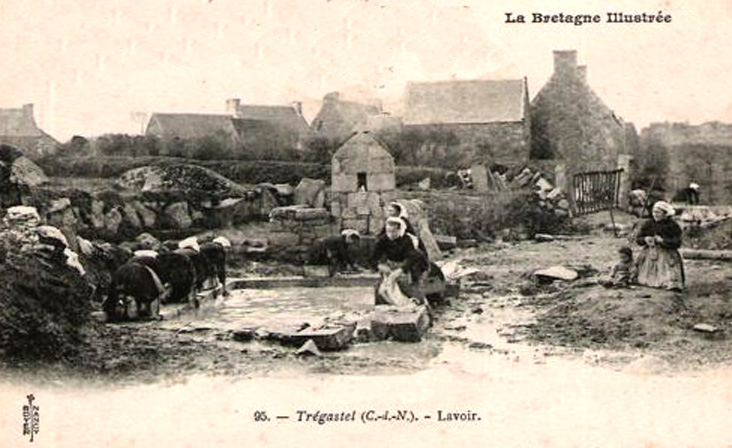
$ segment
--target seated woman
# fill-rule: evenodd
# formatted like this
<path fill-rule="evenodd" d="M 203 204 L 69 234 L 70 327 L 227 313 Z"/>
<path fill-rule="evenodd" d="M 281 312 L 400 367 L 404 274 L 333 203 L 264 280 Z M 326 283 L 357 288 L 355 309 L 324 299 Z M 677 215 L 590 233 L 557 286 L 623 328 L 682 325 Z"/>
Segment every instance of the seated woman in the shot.
<path fill-rule="evenodd" d="M 652 208 L 652 218 L 643 223 L 635 241 L 643 248 L 637 260 L 638 272 L 637 283 L 643 285 L 658 288 L 681 291 L 685 285 L 685 277 L 682 257 L 678 250 L 681 245 L 681 239 L 682 231 L 676 222 L 670 218 L 676 213 L 671 205 L 663 201 L 657 201 Z"/>
<path fill-rule="evenodd" d="M 383 275 L 377 289 L 377 304 L 383 303 L 399 305 L 403 305 L 403 295 L 416 300 L 420 304 L 425 303 L 425 298 L 421 286 L 422 277 L 429 266 L 425 254 L 416 249 L 411 239 L 406 234 L 406 224 L 401 218 L 389 217 L 386 223 L 384 235 L 378 237 L 371 260 L 372 267 L 378 270 Z"/>

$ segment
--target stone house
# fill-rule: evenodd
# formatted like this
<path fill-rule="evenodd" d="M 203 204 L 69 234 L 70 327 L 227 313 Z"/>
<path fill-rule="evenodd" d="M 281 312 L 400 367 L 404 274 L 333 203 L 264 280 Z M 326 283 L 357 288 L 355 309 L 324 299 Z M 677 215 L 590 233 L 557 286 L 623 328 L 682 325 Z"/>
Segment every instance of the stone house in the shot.
<path fill-rule="evenodd" d="M 553 159 L 566 163 L 569 170 L 574 172 L 615 168 L 619 154 L 634 154 L 633 144 L 637 139 L 634 127 L 625 122 L 612 111 L 592 89 L 587 82 L 587 67 L 577 65 L 577 51 L 554 51 L 554 71 L 549 80 L 534 98 L 531 104 L 531 131 L 532 141 L 531 156 L 535 159 Z"/>
<path fill-rule="evenodd" d="M 383 112 L 380 103 L 368 104 L 345 100 L 338 92 L 332 92 L 325 96 L 320 110 L 311 123 L 311 129 L 315 136 L 324 138 L 339 145 L 351 137 L 355 132 L 368 130 L 369 126 L 382 125 L 382 120 L 394 125 Z"/>
<path fill-rule="evenodd" d="M 341 229 L 350 228 L 356 229 L 363 234 L 376 234 L 384 227 L 384 205 L 397 197 L 394 159 L 373 134 L 369 132 L 358 132 L 346 141 L 333 155 L 331 165 L 332 172 L 331 183 L 331 213 L 339 223 Z"/>
<path fill-rule="evenodd" d="M 529 160 L 530 146 L 530 118 L 527 79 L 505 80 L 472 80 L 419 83 L 408 83 L 405 95 L 405 113 L 403 118 L 404 132 L 413 135 L 422 135 L 423 145 L 443 144 L 466 166 L 476 163 L 493 164 L 520 164 Z"/>
<path fill-rule="evenodd" d="M 249 151 L 253 151 L 259 154 L 287 150 L 302 150 L 306 139 L 310 136 L 310 128 L 302 113 L 302 106 L 301 102 L 295 102 L 291 105 L 250 105 L 242 104 L 240 99 L 234 98 L 226 101 L 227 113 L 234 117 L 234 124 L 245 148 Z"/>
<path fill-rule="evenodd" d="M 232 150 L 236 151 L 243 146 L 241 138 L 231 116 L 219 114 L 171 113 L 153 113 L 147 125 L 146 135 L 154 136 L 166 141 L 181 140 L 193 140 L 208 137 L 214 137 L 221 138 L 231 145 Z"/>
<path fill-rule="evenodd" d="M 0 142 L 14 146 L 19 149 L 26 155 L 32 157 L 37 157 L 55 152 L 59 142 L 39 128 L 34 118 L 34 113 L 33 104 L 26 104 L 18 109 L 0 109 Z"/>
<path fill-rule="evenodd" d="M 671 199 L 676 191 L 686 188 L 692 181 L 700 186 L 701 203 L 710 204 L 732 204 L 732 124 L 710 122 L 697 125 L 691 125 L 687 123 L 654 123 L 641 131 L 642 163 L 661 165 L 660 170 L 664 177 L 667 199 Z M 661 151 L 660 157 L 652 158 L 651 152 Z"/>

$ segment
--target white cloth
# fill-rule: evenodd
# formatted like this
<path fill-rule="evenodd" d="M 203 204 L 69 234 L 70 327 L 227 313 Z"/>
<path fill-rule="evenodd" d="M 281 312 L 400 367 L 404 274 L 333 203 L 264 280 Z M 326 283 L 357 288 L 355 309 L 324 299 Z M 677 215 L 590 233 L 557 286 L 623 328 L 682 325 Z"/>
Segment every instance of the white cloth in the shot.
<path fill-rule="evenodd" d="M 378 289 L 379 294 L 388 304 L 398 306 L 404 306 L 411 303 L 410 299 L 402 292 L 398 285 L 397 280 L 401 273 L 395 270 L 388 274 L 384 275 Z"/>
<path fill-rule="evenodd" d="M 198 242 L 197 237 L 193 236 L 180 241 L 177 246 L 182 249 L 187 248 L 189 248 L 195 250 L 196 252 L 200 252 L 200 247 Z"/>
<path fill-rule="evenodd" d="M 230 240 L 225 237 L 221 236 L 220 236 L 216 238 L 211 242 L 219 244 L 224 247 L 231 247 L 232 245 L 230 241 Z"/>

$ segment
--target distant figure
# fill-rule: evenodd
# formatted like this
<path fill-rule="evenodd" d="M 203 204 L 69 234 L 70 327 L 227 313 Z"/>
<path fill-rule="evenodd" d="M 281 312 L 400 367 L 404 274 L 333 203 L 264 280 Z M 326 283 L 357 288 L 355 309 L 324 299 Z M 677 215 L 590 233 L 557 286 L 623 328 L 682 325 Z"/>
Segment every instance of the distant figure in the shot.
<path fill-rule="evenodd" d="M 690 205 L 699 205 L 699 190 L 700 186 L 693 182 L 688 186 L 687 197 L 687 203 Z"/>
<path fill-rule="evenodd" d="M 637 275 L 637 271 L 635 263 L 633 259 L 633 253 L 631 247 L 624 246 L 618 250 L 619 258 L 619 262 L 613 268 L 610 279 L 600 283 L 606 287 L 627 287 L 636 282 Z"/>
<path fill-rule="evenodd" d="M 688 187 L 678 191 L 674 197 L 674 201 L 685 202 L 689 205 L 699 205 L 700 192 L 699 191 L 700 187 L 697 183 L 691 182 Z"/>
<path fill-rule="evenodd" d="M 676 212 L 671 205 L 663 201 L 657 201 L 652 208 L 652 219 L 644 221 L 637 236 L 636 241 L 643 248 L 637 260 L 638 272 L 638 284 L 658 288 L 681 291 L 685 285 L 685 278 L 683 260 L 678 250 L 681 245 L 682 232 L 679 226 L 672 218 Z"/>

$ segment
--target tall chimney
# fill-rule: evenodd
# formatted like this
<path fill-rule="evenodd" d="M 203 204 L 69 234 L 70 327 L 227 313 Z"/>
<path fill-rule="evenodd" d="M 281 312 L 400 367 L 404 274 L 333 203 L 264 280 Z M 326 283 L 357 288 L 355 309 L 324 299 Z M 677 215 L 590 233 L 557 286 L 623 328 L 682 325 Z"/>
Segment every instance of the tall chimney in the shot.
<path fill-rule="evenodd" d="M 292 101 L 292 106 L 295 110 L 297 114 L 302 116 L 302 102 L 298 101 L 294 101 L 293 103 Z"/>
<path fill-rule="evenodd" d="M 556 50 L 553 52 L 554 58 L 554 74 L 565 74 L 574 73 L 577 67 L 577 50 Z"/>
<path fill-rule="evenodd" d="M 26 117 L 32 120 L 34 120 L 34 104 L 32 103 L 27 103 L 29 104 L 24 104 L 22 107 L 23 113 Z"/>
<path fill-rule="evenodd" d="M 238 117 L 239 115 L 239 110 L 241 102 L 242 101 L 238 98 L 232 98 L 226 100 L 226 113 L 233 116 Z"/>
<path fill-rule="evenodd" d="M 586 83 L 587 81 L 587 67 L 586 65 L 582 65 L 577 67 L 577 76 L 581 82 Z"/>

